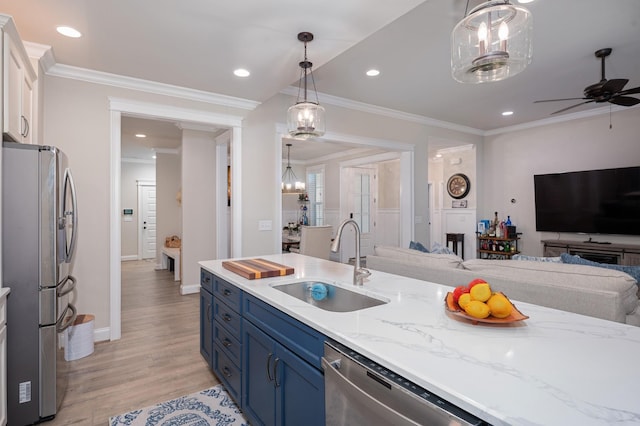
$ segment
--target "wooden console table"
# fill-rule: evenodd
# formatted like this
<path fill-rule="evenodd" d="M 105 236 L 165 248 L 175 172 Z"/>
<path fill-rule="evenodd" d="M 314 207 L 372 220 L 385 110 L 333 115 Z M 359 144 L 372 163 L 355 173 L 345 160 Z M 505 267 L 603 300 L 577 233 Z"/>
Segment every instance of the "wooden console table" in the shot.
<path fill-rule="evenodd" d="M 561 240 L 542 240 L 544 248 L 543 252 L 546 257 L 560 256 L 562 252 L 577 255 L 585 259 L 601 263 L 618 264 L 631 266 L 640 265 L 640 245 L 635 245 L 611 243 L 611 244 L 592 242 Z"/>

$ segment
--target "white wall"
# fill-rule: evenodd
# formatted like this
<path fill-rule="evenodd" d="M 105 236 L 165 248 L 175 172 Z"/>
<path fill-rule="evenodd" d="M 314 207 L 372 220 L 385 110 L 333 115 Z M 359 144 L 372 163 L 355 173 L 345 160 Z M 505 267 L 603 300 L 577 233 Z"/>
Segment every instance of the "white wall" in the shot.
<path fill-rule="evenodd" d="M 638 136 L 640 117 L 640 108 L 629 108 L 612 114 L 613 129 L 609 129 L 609 118 L 608 114 L 498 135 L 486 137 L 484 144 L 484 159 L 478 172 L 484 179 L 482 191 L 484 196 L 481 200 L 478 217 L 483 218 L 492 218 L 496 210 L 503 219 L 509 214 L 518 231 L 523 233 L 519 249 L 526 255 L 542 255 L 541 239 L 565 239 L 583 241 L 589 236 L 574 234 L 542 233 L 535 231 L 535 212 L 533 174 L 538 174 L 608 168 L 636 166 L 640 165 L 640 144 Z M 634 244 L 640 244 L 640 237 L 603 235 L 595 235 L 594 240 Z"/>
<path fill-rule="evenodd" d="M 181 154 L 156 152 L 156 183 L 157 205 L 157 237 L 156 260 L 157 265 L 161 265 L 161 250 L 164 245 L 166 237 L 177 235 L 181 237 L 182 233 L 182 210 L 181 205 L 176 198 L 182 186 L 181 177 Z"/>
<path fill-rule="evenodd" d="M 109 97 L 145 102 L 152 102 L 173 107 L 207 111 L 216 114 L 234 114 L 242 117 L 247 111 L 148 93 L 47 75 L 45 81 L 43 140 L 56 145 L 66 153 L 74 173 L 78 195 L 79 225 L 80 229 L 73 274 L 78 278 L 77 305 L 79 313 L 89 313 L 95 315 L 95 331 L 107 330 L 110 324 L 110 243 L 110 133 L 111 117 L 109 106 Z"/>
<path fill-rule="evenodd" d="M 182 151 L 182 214 L 183 218 L 182 229 L 182 288 L 200 285 L 200 268 L 197 262 L 216 258 L 216 167 L 216 144 L 212 133 L 189 130 L 183 130 Z"/>
<path fill-rule="evenodd" d="M 136 259 L 138 254 L 138 219 L 139 215 L 138 208 L 138 188 L 137 183 L 139 180 L 150 181 L 156 181 L 156 166 L 151 162 L 145 162 L 147 163 L 128 161 L 126 159 L 121 162 L 121 207 L 120 211 L 121 223 L 121 257 L 124 259 Z M 133 215 L 130 215 L 131 221 L 126 221 L 127 216 L 123 214 L 123 209 L 133 209 Z"/>

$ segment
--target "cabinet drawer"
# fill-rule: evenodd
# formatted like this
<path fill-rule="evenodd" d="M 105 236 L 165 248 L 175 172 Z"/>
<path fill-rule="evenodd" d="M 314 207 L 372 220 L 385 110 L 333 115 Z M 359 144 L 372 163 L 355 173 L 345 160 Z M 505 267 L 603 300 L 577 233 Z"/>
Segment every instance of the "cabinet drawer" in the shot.
<path fill-rule="evenodd" d="M 223 382 L 226 387 L 226 389 L 236 402 L 238 406 L 242 406 L 241 395 L 241 371 L 239 367 L 234 364 L 220 348 L 217 344 L 214 347 L 214 370 L 219 379 Z"/>
<path fill-rule="evenodd" d="M 241 335 L 241 318 L 240 314 L 224 303 L 216 296 L 214 299 L 214 319 L 220 324 L 228 330 L 231 335 L 240 341 Z"/>
<path fill-rule="evenodd" d="M 321 359 L 324 349 L 324 336 L 310 327 L 274 308 L 251 295 L 245 294 L 244 301 L 244 317 L 303 359 L 318 369 L 321 369 Z"/>
<path fill-rule="evenodd" d="M 208 291 L 209 293 L 213 293 L 213 289 L 214 275 L 209 272 L 203 269 L 201 269 L 201 274 L 200 283 L 201 287 Z"/>
<path fill-rule="evenodd" d="M 220 347 L 237 365 L 241 365 L 241 354 L 242 346 L 238 338 L 232 335 L 228 330 L 221 326 L 218 322 L 214 322 L 214 340 Z"/>
<path fill-rule="evenodd" d="M 238 288 L 231 284 L 216 276 L 215 277 L 213 294 L 237 312 L 241 313 L 242 303 L 241 301 L 242 297 L 242 291 Z"/>

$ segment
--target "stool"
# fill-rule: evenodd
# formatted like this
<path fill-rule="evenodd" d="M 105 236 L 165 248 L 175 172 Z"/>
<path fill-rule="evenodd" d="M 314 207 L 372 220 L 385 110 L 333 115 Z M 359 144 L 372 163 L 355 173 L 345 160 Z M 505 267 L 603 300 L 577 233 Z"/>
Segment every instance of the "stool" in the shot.
<path fill-rule="evenodd" d="M 464 259 L 464 233 L 447 233 L 446 236 L 446 243 L 447 247 L 449 246 L 449 242 L 452 242 L 452 250 L 457 256 L 458 254 L 457 245 L 459 241 L 461 244 L 461 253 L 460 257 Z"/>

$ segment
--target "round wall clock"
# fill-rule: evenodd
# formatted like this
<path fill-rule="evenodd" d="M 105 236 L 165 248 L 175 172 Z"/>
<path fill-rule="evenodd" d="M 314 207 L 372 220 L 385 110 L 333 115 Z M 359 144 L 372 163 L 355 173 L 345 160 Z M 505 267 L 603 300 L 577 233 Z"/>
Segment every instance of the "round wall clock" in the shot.
<path fill-rule="evenodd" d="M 456 173 L 449 178 L 447 184 L 447 189 L 448 193 L 451 197 L 455 199 L 459 199 L 463 198 L 467 196 L 470 190 L 470 181 L 468 177 L 464 174 L 460 173 Z"/>

